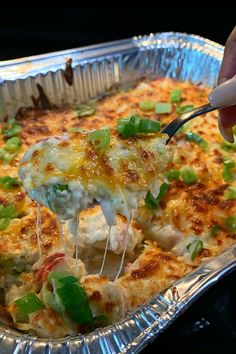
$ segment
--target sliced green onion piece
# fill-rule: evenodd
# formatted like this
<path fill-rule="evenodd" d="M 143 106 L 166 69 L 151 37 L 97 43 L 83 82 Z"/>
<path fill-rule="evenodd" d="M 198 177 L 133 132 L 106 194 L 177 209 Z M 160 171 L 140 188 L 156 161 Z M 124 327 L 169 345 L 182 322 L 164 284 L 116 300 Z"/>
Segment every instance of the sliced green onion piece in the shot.
<path fill-rule="evenodd" d="M 170 103 L 157 103 L 155 108 L 155 112 L 158 114 L 164 114 L 171 113 L 172 109 L 172 104 Z"/>
<path fill-rule="evenodd" d="M 219 225 L 217 224 L 216 224 L 212 226 L 210 230 L 210 235 L 212 236 L 216 236 L 220 230 L 221 229 Z"/>
<path fill-rule="evenodd" d="M 53 190 L 56 195 L 60 197 L 62 192 L 67 191 L 69 191 L 69 189 L 68 185 L 64 184 L 56 184 L 54 185 L 53 186 Z"/>
<path fill-rule="evenodd" d="M 233 160 L 229 159 L 225 159 L 223 165 L 224 165 L 222 175 L 223 180 L 227 182 L 233 182 L 234 180 L 234 175 L 232 170 L 235 166 L 235 162 Z"/>
<path fill-rule="evenodd" d="M 10 224 L 11 218 L 0 218 L 0 231 L 1 231 L 7 228 L 8 225 Z"/>
<path fill-rule="evenodd" d="M 181 100 L 181 93 L 182 93 L 180 89 L 174 89 L 171 94 L 170 97 L 171 104 L 172 103 L 180 102 Z"/>
<path fill-rule="evenodd" d="M 11 138 L 11 137 L 19 135 L 19 134 L 22 130 L 22 127 L 13 120 L 11 120 L 8 122 L 3 124 L 3 128 L 2 128 L 1 132 L 4 136 L 6 138 Z"/>
<path fill-rule="evenodd" d="M 196 240 L 194 241 L 187 246 L 187 248 L 191 254 L 191 260 L 194 261 L 194 260 L 199 253 L 200 253 L 203 248 L 203 242 L 200 240 Z"/>
<path fill-rule="evenodd" d="M 191 131 L 190 131 L 186 133 L 186 140 L 193 142 L 197 144 L 203 148 L 204 149 L 206 149 L 208 145 L 208 144 L 202 137 L 195 133 Z"/>
<path fill-rule="evenodd" d="M 198 178 L 194 171 L 191 167 L 187 166 L 185 167 L 184 167 L 180 170 L 180 174 L 186 184 L 193 184 L 193 183 L 197 182 Z"/>
<path fill-rule="evenodd" d="M 8 152 L 13 153 L 17 152 L 22 144 L 22 140 L 18 137 L 13 137 L 7 140 L 4 148 L 6 148 L 4 149 L 8 151 Z"/>
<path fill-rule="evenodd" d="M 226 141 L 224 141 L 221 145 L 221 149 L 228 152 L 229 150 L 229 152 L 232 151 L 236 151 L 236 145 L 235 141 L 234 143 L 229 143 Z"/>
<path fill-rule="evenodd" d="M 14 154 L 12 154 L 6 151 L 5 148 L 0 148 L 0 160 L 1 160 L 8 163 L 12 161 L 14 158 Z"/>
<path fill-rule="evenodd" d="M 20 184 L 18 179 L 17 178 L 13 178 L 9 176 L 5 176 L 0 178 L 0 184 L 5 190 L 10 189 L 16 187 L 18 187 Z"/>
<path fill-rule="evenodd" d="M 153 121 L 148 119 L 140 119 L 139 125 L 138 128 L 138 133 L 155 133 L 160 131 L 161 123 L 157 121 Z"/>
<path fill-rule="evenodd" d="M 146 112 L 147 111 L 153 111 L 155 108 L 155 104 L 156 106 L 155 102 L 151 101 L 142 101 L 139 103 L 139 107 L 142 111 Z"/>
<path fill-rule="evenodd" d="M 228 230 L 231 232 L 235 232 L 236 230 L 236 216 L 231 216 L 227 218 L 225 222 Z"/>
<path fill-rule="evenodd" d="M 108 129 L 103 129 L 99 130 L 95 130 L 88 134 L 88 137 L 89 139 L 95 147 L 101 150 L 105 149 L 109 144 L 110 142 L 110 133 Z"/>
<path fill-rule="evenodd" d="M 80 324 L 93 324 L 93 317 L 92 312 L 90 308 L 87 294 L 85 290 L 81 286 L 76 283 L 73 283 L 56 289 L 56 292 L 69 316 L 76 322 Z"/>
<path fill-rule="evenodd" d="M 192 105 L 186 105 L 184 106 L 180 106 L 176 107 L 176 113 L 180 115 L 188 112 L 194 109 L 194 106 Z"/>
<path fill-rule="evenodd" d="M 232 200 L 236 199 L 236 187 L 232 186 L 229 186 L 226 191 L 226 196 L 225 194 L 226 199 L 231 200 Z"/>
<path fill-rule="evenodd" d="M 29 314 L 37 311 L 44 308 L 45 307 L 44 305 L 38 298 L 34 293 L 28 293 L 28 294 L 21 298 L 15 301 L 15 303 L 20 311 L 23 313 L 21 314 Z"/>
<path fill-rule="evenodd" d="M 93 115 L 96 111 L 96 105 L 80 105 L 77 110 L 77 113 L 79 117 L 83 117 Z"/>
<path fill-rule="evenodd" d="M 4 205 L 0 204 L 0 218 L 8 218 L 12 219 L 18 216 L 19 215 L 14 204 L 9 204 L 6 206 L 2 206 Z"/>
<path fill-rule="evenodd" d="M 145 200 L 145 206 L 148 208 L 152 209 L 156 208 L 164 197 L 167 192 L 169 188 L 169 184 L 165 183 L 164 183 L 160 186 L 160 190 L 158 196 L 156 198 L 152 195 L 151 191 L 148 191 Z"/>
<path fill-rule="evenodd" d="M 161 123 L 157 121 L 153 121 L 148 119 L 142 119 L 139 117 L 135 115 L 134 115 L 129 118 L 121 119 L 118 120 L 118 124 L 117 129 L 120 135 L 121 135 L 126 138 L 134 136 L 138 134 L 142 134 L 155 133 L 160 131 Z"/>
<path fill-rule="evenodd" d="M 171 169 L 165 172 L 166 179 L 167 178 L 169 180 L 175 180 L 179 179 L 180 175 L 180 171 L 177 169 Z"/>

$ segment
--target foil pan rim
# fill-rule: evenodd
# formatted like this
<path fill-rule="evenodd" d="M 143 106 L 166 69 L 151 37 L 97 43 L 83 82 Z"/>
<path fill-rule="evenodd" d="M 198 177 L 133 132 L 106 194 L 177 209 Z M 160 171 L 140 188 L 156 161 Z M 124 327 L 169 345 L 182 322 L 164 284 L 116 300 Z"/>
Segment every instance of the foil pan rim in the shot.
<path fill-rule="evenodd" d="M 163 45 L 163 40 L 165 40 L 165 45 L 172 44 L 174 40 L 179 46 L 188 44 L 191 45 L 192 49 L 199 50 L 209 55 L 214 56 L 221 60 L 224 46 L 203 37 L 194 34 L 190 34 L 179 32 L 161 32 L 153 34 L 141 36 L 136 36 L 130 39 L 125 39 L 77 48 L 54 52 L 16 59 L 4 61 L 0 61 L 0 84 L 1 84 L 7 81 L 14 81 L 20 79 L 24 79 L 27 77 L 34 77 L 39 73 L 43 73 L 47 72 L 48 68 L 53 72 L 64 69 L 66 61 L 70 58 L 72 59 L 72 67 L 75 67 L 77 64 L 92 58 L 96 55 L 96 58 L 118 54 L 122 51 L 131 51 L 138 47 L 143 47 Z"/>
<path fill-rule="evenodd" d="M 223 253 L 203 264 L 194 271 L 178 281 L 162 293 L 157 295 L 146 304 L 116 323 L 105 328 L 99 329 L 87 335 L 79 335 L 75 337 L 67 337 L 59 340 L 49 339 L 43 339 L 21 334 L 5 327 L 0 325 L 0 347 L 4 352 L 24 353 L 72 353 L 92 353 L 96 351 L 103 353 L 136 353 L 140 351 L 178 316 L 191 303 L 210 286 L 227 272 L 236 267 L 236 244 Z M 75 65 L 96 55 L 96 59 L 100 56 L 119 54 L 121 50 L 129 51 L 138 47 L 141 51 L 154 46 L 161 48 L 165 46 L 178 49 L 188 47 L 200 53 L 204 53 L 220 62 L 223 54 L 223 46 L 199 36 L 182 33 L 167 32 L 135 37 L 131 39 L 118 41 L 82 48 L 52 53 L 53 58 L 61 56 L 60 63 L 53 70 L 64 67 L 66 57 L 75 55 Z M 14 60 L 7 62 L 0 62 L 0 83 L 37 75 L 44 66 L 46 72 L 53 61 L 46 59 L 51 54 Z M 37 65 L 24 66 L 25 62 L 33 60 Z M 21 65 L 23 66 L 17 71 Z"/>

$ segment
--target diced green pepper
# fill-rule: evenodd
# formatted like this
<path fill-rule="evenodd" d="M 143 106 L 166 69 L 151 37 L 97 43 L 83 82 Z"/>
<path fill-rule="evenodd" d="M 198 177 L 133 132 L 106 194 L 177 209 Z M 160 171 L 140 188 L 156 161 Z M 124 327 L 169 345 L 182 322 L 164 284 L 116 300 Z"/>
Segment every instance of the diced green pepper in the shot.
<path fill-rule="evenodd" d="M 180 174 L 186 184 L 193 184 L 193 183 L 197 182 L 198 178 L 194 171 L 191 167 L 187 166 L 185 167 L 184 167 L 180 170 Z"/>
<path fill-rule="evenodd" d="M 22 314 L 28 314 L 33 313 L 45 307 L 44 305 L 38 298 L 34 293 L 29 293 L 27 294 L 21 298 L 15 301 L 15 303 L 18 308 Z"/>
<path fill-rule="evenodd" d="M 181 100 L 181 95 L 182 93 L 180 89 L 174 89 L 171 94 L 170 97 L 171 104 L 172 103 L 180 102 Z"/>
<path fill-rule="evenodd" d="M 170 103 L 157 103 L 155 108 L 155 112 L 158 114 L 164 114 L 171 113 L 172 109 L 172 104 Z"/>
<path fill-rule="evenodd" d="M 73 283 L 56 289 L 56 292 L 64 306 L 66 311 L 71 318 L 76 322 L 80 324 L 88 324 L 93 325 L 93 319 L 92 312 L 89 306 L 88 297 L 86 292 L 81 286 L 76 283 Z"/>
<path fill-rule="evenodd" d="M 146 112 L 147 111 L 153 111 L 155 108 L 155 104 L 156 106 L 155 102 L 151 101 L 142 101 L 139 103 L 139 107 L 142 111 Z"/>

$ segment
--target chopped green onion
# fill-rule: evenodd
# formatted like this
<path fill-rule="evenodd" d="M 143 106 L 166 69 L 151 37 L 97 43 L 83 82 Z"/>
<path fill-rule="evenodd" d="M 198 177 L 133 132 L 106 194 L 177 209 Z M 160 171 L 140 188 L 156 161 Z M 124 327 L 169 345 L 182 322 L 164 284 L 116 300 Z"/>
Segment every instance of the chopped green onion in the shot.
<path fill-rule="evenodd" d="M 231 232 L 235 232 L 236 230 L 236 216 L 231 216 L 227 218 L 225 222 L 228 230 Z"/>
<path fill-rule="evenodd" d="M 235 166 L 235 162 L 233 160 L 229 159 L 225 159 L 223 165 L 224 165 L 222 175 L 223 180 L 227 182 L 233 182 L 234 180 L 234 175 L 232 170 Z"/>
<path fill-rule="evenodd" d="M 96 105 L 87 105 L 83 104 L 85 105 L 80 105 L 77 110 L 77 113 L 79 117 L 83 117 L 93 115 L 96 111 Z"/>
<path fill-rule="evenodd" d="M 226 196 L 225 194 L 226 199 L 231 200 L 236 199 L 236 187 L 232 186 L 229 186 L 226 191 Z"/>
<path fill-rule="evenodd" d="M 6 151 L 5 148 L 0 148 L 0 160 L 1 160 L 8 163 L 12 161 L 14 157 L 14 154 L 12 154 Z"/>
<path fill-rule="evenodd" d="M 151 191 L 148 191 L 145 200 L 145 206 L 148 208 L 152 209 L 156 208 L 164 197 L 167 192 L 169 188 L 169 184 L 165 183 L 164 183 L 160 186 L 160 190 L 158 196 L 156 198 L 152 195 Z"/>
<path fill-rule="evenodd" d="M 4 149 L 11 153 L 13 153 L 17 152 L 22 144 L 22 140 L 18 137 L 13 137 L 9 139 L 6 142 Z"/>
<path fill-rule="evenodd" d="M 64 184 L 55 184 L 54 186 L 53 184 L 53 189 L 54 193 L 58 196 L 61 196 L 61 192 L 68 191 L 69 191 L 69 189 L 68 185 Z"/>
<path fill-rule="evenodd" d="M 194 260 L 199 253 L 200 253 L 203 248 L 203 242 L 200 240 L 196 240 L 194 241 L 187 246 L 187 248 L 191 254 L 191 260 L 194 261 Z"/>
<path fill-rule="evenodd" d="M 159 123 L 161 122 L 154 121 L 147 119 L 140 119 L 139 125 L 138 128 L 138 133 L 155 133 L 160 131 L 161 124 Z"/>
<path fill-rule="evenodd" d="M 18 187 L 20 184 L 17 178 L 13 178 L 9 176 L 5 176 L 0 178 L 0 184 L 5 190 L 10 189 L 16 187 Z"/>
<path fill-rule="evenodd" d="M 234 168 L 236 166 L 235 161 L 234 161 L 230 159 L 226 158 L 223 163 L 226 168 Z"/>
<path fill-rule="evenodd" d="M 156 133 L 160 131 L 161 123 L 156 121 L 154 121 L 147 119 L 141 119 L 139 116 L 133 115 L 129 118 L 121 119 L 118 120 L 118 124 L 117 129 L 120 135 L 121 135 L 126 138 L 134 136 L 138 134 Z"/>
<path fill-rule="evenodd" d="M 15 303 L 19 310 L 22 314 L 28 314 L 33 313 L 45 307 L 44 305 L 38 298 L 34 293 L 29 293 L 27 294 L 21 298 L 15 301 Z"/>
<path fill-rule="evenodd" d="M 3 134 L 5 138 L 10 138 L 14 136 L 18 136 L 21 131 L 22 131 L 22 127 L 13 120 L 11 120 L 8 122 L 3 124 L 3 129 L 2 127 L 1 133 Z"/>
<path fill-rule="evenodd" d="M 110 133 L 109 129 L 103 129 L 99 130 L 95 130 L 88 134 L 88 137 L 89 139 L 95 147 L 101 150 L 105 149 L 109 144 L 110 142 Z"/>
<path fill-rule="evenodd" d="M 210 235 L 212 236 L 216 236 L 220 230 L 221 229 L 219 225 L 217 224 L 216 224 L 212 226 L 210 230 Z"/>
<path fill-rule="evenodd" d="M 87 294 L 83 287 L 78 283 L 73 283 L 66 285 L 56 289 L 56 293 L 60 299 L 66 311 L 71 318 L 76 322 L 80 324 L 93 324 L 93 319 L 92 312 L 90 308 Z"/>
<path fill-rule="evenodd" d="M 10 224 L 11 218 L 0 218 L 0 231 L 1 231 L 7 228 L 8 225 Z"/>
<path fill-rule="evenodd" d="M 194 171 L 191 167 L 187 166 L 185 167 L 184 167 L 180 170 L 180 174 L 186 184 L 193 184 L 193 183 L 197 182 L 198 178 Z"/>
<path fill-rule="evenodd" d="M 8 218 L 12 219 L 15 218 L 19 215 L 14 204 L 9 204 L 6 206 L 2 206 L 4 205 L 0 204 L 0 218 Z"/>
<path fill-rule="evenodd" d="M 208 145 L 208 144 L 202 137 L 195 133 L 191 131 L 190 131 L 186 133 L 186 140 L 197 143 L 200 146 L 204 149 L 206 149 Z"/>
<path fill-rule="evenodd" d="M 151 101 L 142 101 L 139 103 L 139 107 L 142 111 L 146 112 L 147 111 L 152 111 L 154 110 L 156 105 L 155 102 Z"/>
<path fill-rule="evenodd" d="M 192 105 L 186 105 L 184 106 L 180 106 L 176 107 L 176 113 L 180 115 L 188 112 L 194 109 L 194 106 Z"/>
<path fill-rule="evenodd" d="M 166 179 L 167 178 L 169 180 L 175 180 L 179 179 L 180 175 L 180 171 L 177 169 L 171 169 L 165 172 Z"/>
<path fill-rule="evenodd" d="M 172 104 L 170 103 L 157 103 L 155 108 L 155 112 L 158 114 L 164 114 L 171 113 L 172 109 Z"/>
<path fill-rule="evenodd" d="M 171 94 L 170 97 L 171 104 L 172 103 L 180 102 L 181 100 L 181 90 L 179 89 L 174 89 Z"/>
<path fill-rule="evenodd" d="M 229 150 L 229 152 L 232 151 L 236 151 L 236 145 L 235 141 L 234 143 L 229 143 L 226 141 L 224 141 L 221 145 L 221 149 L 228 152 Z"/>

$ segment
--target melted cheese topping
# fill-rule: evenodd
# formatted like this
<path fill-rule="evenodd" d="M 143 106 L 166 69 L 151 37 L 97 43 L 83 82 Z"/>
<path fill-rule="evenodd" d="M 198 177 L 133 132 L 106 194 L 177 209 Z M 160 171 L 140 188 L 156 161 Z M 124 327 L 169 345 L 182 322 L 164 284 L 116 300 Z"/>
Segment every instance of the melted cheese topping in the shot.
<path fill-rule="evenodd" d="M 112 130 L 109 145 L 104 153 L 100 151 L 90 142 L 88 133 L 81 133 L 67 134 L 61 137 L 51 138 L 42 141 L 32 146 L 25 154 L 20 164 L 19 174 L 26 190 L 32 198 L 47 206 L 65 220 L 74 218 L 80 211 L 85 209 L 92 204 L 94 200 L 100 203 L 107 221 L 111 227 L 116 223 L 116 214 L 120 213 L 130 220 L 130 211 L 137 208 L 139 198 L 144 198 L 148 189 L 154 190 L 157 195 L 162 173 L 170 159 L 170 154 L 165 145 L 165 135 L 157 134 L 151 134 L 125 139 Z M 56 184 L 62 184 L 68 186 L 64 191 L 55 190 Z"/>
<path fill-rule="evenodd" d="M 86 275 L 86 270 L 82 261 L 78 260 L 79 272 L 75 274 L 81 281 L 89 297 L 89 302 L 94 315 L 106 315 L 110 322 L 114 321 L 122 317 L 130 310 L 147 301 L 158 292 L 163 290 L 176 280 L 188 273 L 200 263 L 218 254 L 236 241 L 235 232 L 229 230 L 225 222 L 228 217 L 236 215 L 236 200 L 225 198 L 228 186 L 236 186 L 235 175 L 236 169 L 232 167 L 233 182 L 225 182 L 222 177 L 225 157 L 236 161 L 235 149 L 222 150 L 221 146 L 223 140 L 219 133 L 217 125 L 217 112 L 211 112 L 195 120 L 173 138 L 170 143 L 174 150 L 174 158 L 167 168 L 180 169 L 185 166 L 191 166 L 198 177 L 198 182 L 191 185 L 184 184 L 184 180 L 168 181 L 170 188 L 156 211 L 141 207 L 135 214 L 129 229 L 128 248 L 135 258 L 126 257 L 124 263 L 125 267 L 124 272 L 115 282 L 96 275 Z M 20 152 L 14 158 L 10 164 L 0 161 L 1 176 L 16 177 L 19 162 L 28 148 L 39 141 L 50 136 L 61 136 L 72 127 L 90 130 L 117 126 L 117 118 L 124 118 L 135 112 L 141 116 L 160 121 L 164 125 L 176 117 L 176 107 L 188 105 L 200 106 L 206 103 L 209 90 L 200 85 L 196 85 L 186 82 L 176 82 L 169 79 L 158 80 L 143 82 L 130 91 L 117 93 L 98 102 L 96 113 L 87 117 L 79 118 L 76 109 L 68 108 L 56 109 L 49 111 L 24 111 L 19 121 L 23 129 L 20 135 L 23 142 Z M 30 200 L 22 186 L 7 190 L 0 187 L 0 201 L 1 205 L 14 204 L 19 214 L 5 229 L 0 231 L 0 286 L 6 290 L 6 301 L 12 307 L 12 301 L 31 291 L 39 293 L 42 285 L 37 276 L 39 264 L 32 265 L 39 257 L 36 231 L 37 205 Z M 79 235 L 83 235 L 79 241 L 83 242 L 82 255 L 88 256 L 86 267 L 97 256 L 99 270 L 102 263 L 103 253 L 98 251 L 100 247 L 105 247 L 108 227 L 97 208 L 82 211 Z M 74 323 L 66 324 L 59 314 L 50 309 L 45 309 L 37 316 L 32 316 L 32 323 L 23 328 L 24 324 L 14 323 L 7 307 L 1 309 L 2 319 L 6 319 L 6 324 L 43 337 L 60 337 L 70 334 L 75 334 L 80 331 Z M 41 232 L 40 239 L 43 256 L 50 255 L 46 260 L 51 262 L 58 250 L 64 251 L 60 238 L 59 224 L 51 211 L 41 206 Z M 109 269 L 119 268 L 119 264 L 114 252 L 119 253 L 123 252 L 125 237 L 125 223 L 119 214 L 116 219 L 117 225 L 112 227 L 106 262 Z M 157 114 L 153 111 L 142 112 L 138 104 L 142 101 L 168 102 L 172 91 L 177 88 L 181 90 L 181 102 L 174 104 L 170 114 Z M 195 143 L 186 140 L 186 133 L 190 130 L 201 136 L 208 144 L 206 151 Z M 203 241 L 203 248 L 193 261 L 186 246 L 197 240 Z M 69 272 L 76 272 L 75 259 L 68 257 L 66 262 L 58 263 L 59 270 L 65 270 L 71 262 Z M 212 235 L 210 231 L 213 225 L 219 225 L 218 233 Z M 0 146 L 4 147 L 5 141 L 0 133 Z M 156 242 L 147 242 L 143 248 L 142 238 Z M 127 180 L 128 187 L 132 189 L 132 182 Z M 90 266 L 90 273 L 94 273 L 95 267 Z M 22 288 L 22 284 L 27 284 L 27 290 Z M 65 228 L 62 237 L 66 239 Z"/>

